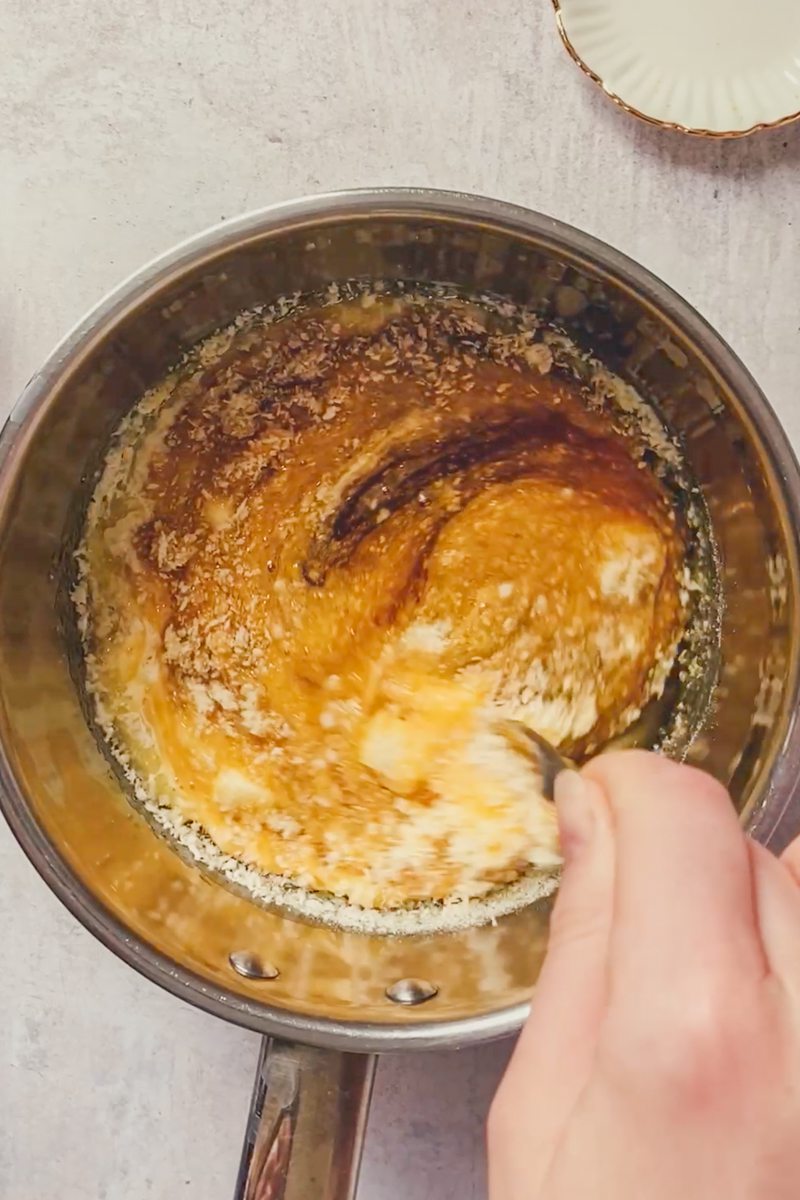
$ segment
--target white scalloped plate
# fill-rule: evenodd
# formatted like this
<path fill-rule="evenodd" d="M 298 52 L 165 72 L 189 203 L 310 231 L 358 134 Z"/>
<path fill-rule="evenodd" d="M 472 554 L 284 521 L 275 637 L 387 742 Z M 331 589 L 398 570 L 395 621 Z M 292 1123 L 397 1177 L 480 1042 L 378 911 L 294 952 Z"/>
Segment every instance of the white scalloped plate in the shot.
<path fill-rule="evenodd" d="M 553 0 L 562 40 L 575 61 L 619 106 L 652 123 L 710 137 L 735 137 L 800 118 L 800 0 Z"/>

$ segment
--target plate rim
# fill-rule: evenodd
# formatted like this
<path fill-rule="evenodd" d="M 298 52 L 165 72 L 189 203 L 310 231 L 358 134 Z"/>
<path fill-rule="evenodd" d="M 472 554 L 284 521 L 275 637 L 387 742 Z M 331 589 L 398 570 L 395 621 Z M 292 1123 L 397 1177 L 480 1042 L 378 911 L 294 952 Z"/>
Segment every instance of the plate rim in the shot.
<path fill-rule="evenodd" d="M 761 131 L 779 129 L 800 120 L 800 109 L 775 120 L 756 123 L 746 128 L 727 130 L 713 130 L 685 125 L 652 116 L 633 106 L 611 89 L 575 48 L 566 29 L 562 4 L 562 0 L 551 0 L 555 16 L 556 24 L 561 41 L 568 54 L 583 73 L 597 85 L 607 98 L 626 113 L 651 126 L 697 137 L 718 140 L 727 140 L 743 138 Z"/>

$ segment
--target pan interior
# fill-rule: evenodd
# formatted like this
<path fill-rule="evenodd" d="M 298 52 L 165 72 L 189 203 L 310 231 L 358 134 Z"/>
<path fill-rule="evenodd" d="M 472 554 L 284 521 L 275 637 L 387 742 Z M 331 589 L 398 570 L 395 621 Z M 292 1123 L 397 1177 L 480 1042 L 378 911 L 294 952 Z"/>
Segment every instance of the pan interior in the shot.
<path fill-rule="evenodd" d="M 204 660 L 199 675 L 193 674 L 186 722 L 211 720 L 210 736 L 215 736 L 221 722 L 225 737 L 243 737 L 249 747 L 248 730 L 257 721 L 252 711 L 254 656 L 250 638 L 261 638 L 256 662 L 270 663 L 265 679 L 272 698 L 257 701 L 274 726 L 275 706 L 292 686 L 307 687 L 310 701 L 335 702 L 346 716 L 340 672 L 347 671 L 352 661 L 344 651 L 352 621 L 360 628 L 354 648 L 362 657 L 367 644 L 373 681 L 385 632 L 419 618 L 422 590 L 415 583 L 429 576 L 427 557 L 448 522 L 448 509 L 437 508 L 437 495 L 451 506 L 454 474 L 464 497 L 485 494 L 498 484 L 500 496 L 520 488 L 520 481 L 553 478 L 574 485 L 565 489 L 565 505 L 586 486 L 588 472 L 593 472 L 597 488 L 621 477 L 635 490 L 630 502 L 638 520 L 644 506 L 656 500 L 665 507 L 652 514 L 655 527 L 667 530 L 679 556 L 668 586 L 684 596 L 683 637 L 662 690 L 633 723 L 627 716 L 619 733 L 611 739 L 601 726 L 593 735 L 574 738 L 561 747 L 574 760 L 581 761 L 600 749 L 620 745 L 656 747 L 675 757 L 683 758 L 704 720 L 716 678 L 720 619 L 720 592 L 716 557 L 708 515 L 700 492 L 681 453 L 680 440 L 672 434 L 659 414 L 579 348 L 556 325 L 542 325 L 533 313 L 515 307 L 498 297 L 470 297 L 440 286 L 421 288 L 413 281 L 339 281 L 322 295 L 282 298 L 266 311 L 241 314 L 230 328 L 215 332 L 134 408 L 114 436 L 89 514 L 78 514 L 83 527 L 76 572 L 69 572 L 64 586 L 76 601 L 73 611 L 65 604 L 64 626 L 71 646 L 70 659 L 76 665 L 75 679 L 88 719 L 124 790 L 152 824 L 222 880 L 243 889 L 253 899 L 288 914 L 362 932 L 411 933 L 449 931 L 463 926 L 484 924 L 550 894 L 556 882 L 552 868 L 533 869 L 510 885 L 495 886 L 487 895 L 467 903 L 410 903 L 368 910 L 326 894 L 293 885 L 223 850 L 229 829 L 223 825 L 222 844 L 201 815 L 184 816 L 171 797 L 172 783 L 160 775 L 160 756 L 142 732 L 149 728 L 149 719 L 139 707 L 147 704 L 155 682 L 145 691 L 139 685 L 144 667 L 137 668 L 131 685 L 121 681 L 138 716 L 121 718 L 119 702 L 104 679 L 117 678 L 120 661 L 127 681 L 131 656 L 142 643 L 138 625 L 117 624 L 115 602 L 102 598 L 109 570 L 113 575 L 107 586 L 124 588 L 118 605 L 131 605 L 149 622 L 150 609 L 141 607 L 149 573 L 156 575 L 160 607 L 167 602 L 163 592 L 178 592 L 169 629 L 173 643 L 187 607 L 189 670 L 196 671 L 197 649 L 217 637 L 221 654 L 238 653 L 245 663 L 248 706 L 243 734 L 227 724 L 235 703 L 236 676 L 224 675 L 226 708 L 218 708 L 210 719 L 194 708 L 197 693 L 205 706 L 212 702 L 206 682 L 213 667 Z M 240 505 L 252 514 L 254 463 L 258 469 L 257 482 L 267 490 L 268 500 L 256 501 L 259 509 L 266 507 L 269 518 L 245 553 L 244 572 L 253 572 L 256 587 L 284 598 L 290 590 L 295 604 L 317 613 L 322 598 L 331 611 L 324 583 L 333 572 L 335 605 L 340 579 L 351 580 L 345 587 L 347 625 L 335 636 L 324 623 L 322 640 L 308 632 L 282 633 L 277 649 L 270 641 L 273 620 L 287 620 L 282 608 L 265 620 L 247 618 L 239 643 L 218 633 L 221 621 L 236 623 L 243 602 L 232 597 L 233 579 L 244 580 L 242 566 L 220 565 L 218 555 L 226 555 L 232 535 L 227 524 L 219 537 L 221 550 L 205 558 L 197 584 L 201 600 L 212 594 L 218 570 L 226 580 L 216 600 L 207 631 L 196 633 L 198 591 L 190 603 L 184 571 L 198 538 L 208 537 L 205 510 L 212 503 L 216 521 L 221 507 L 232 512 Z M 390 375 L 390 390 L 374 414 L 371 405 L 379 384 L 375 350 L 391 360 L 404 352 L 412 381 L 440 366 L 452 343 L 466 343 L 470 364 L 482 353 L 516 354 L 515 363 L 526 365 L 520 347 L 535 360 L 526 378 L 520 371 L 491 365 L 506 379 L 491 396 L 488 409 L 481 389 L 475 392 L 473 375 L 461 377 L 444 368 L 438 377 L 444 413 L 427 393 L 424 407 Z M 402 537 L 418 521 L 427 521 L 431 532 L 415 535 L 413 558 L 397 558 L 385 574 L 375 613 L 370 607 L 364 615 L 353 597 L 353 583 L 346 569 L 364 539 L 380 537 L 385 549 L 397 535 L 389 510 L 396 512 Z M 321 373 L 317 379 L 312 373 L 323 349 L 328 355 L 350 354 L 353 337 L 357 346 L 362 338 L 369 351 L 367 388 L 349 384 L 360 423 L 353 415 L 338 423 L 329 421 L 322 388 L 328 365 L 315 368 Z M 311 519 L 314 532 L 293 541 L 289 526 L 270 543 L 270 533 L 288 514 L 303 525 L 305 509 L 296 510 L 297 496 L 337 487 L 338 474 L 325 484 L 326 463 L 342 463 L 335 469 L 350 481 L 331 513 Z M 301 786 L 301 795 L 313 797 L 322 785 L 318 773 L 324 752 L 335 756 L 337 772 L 342 770 L 342 735 L 337 730 L 331 750 L 317 708 L 313 710 L 311 739 L 305 752 L 292 748 L 307 763 L 319 764 Z M 280 455 L 297 409 L 300 441 L 290 445 L 289 459 L 298 463 L 297 471 L 308 471 L 308 462 L 316 461 L 323 475 L 304 476 L 303 488 L 293 490 L 289 514 L 281 508 L 281 486 L 291 488 L 291 471 L 274 465 L 276 452 Z M 305 825 L 320 819 L 329 838 L 333 828 L 325 810 L 317 815 L 313 804 L 298 798 L 285 810 L 279 807 L 276 827 L 267 835 L 269 853 L 285 853 L 282 824 L 298 815 Z M 155 447 L 164 502 L 143 502 L 141 470 L 135 465 L 148 446 Z M 276 381 L 272 386 L 261 378 L 254 396 L 245 385 L 254 372 L 252 355 L 280 343 L 265 338 L 295 337 L 298 343 L 288 356 L 272 349 L 260 371 Z M 273 766 L 259 739 L 251 752 L 259 756 L 238 766 L 254 783 L 272 779 Z M 289 637 L 295 637 L 305 649 L 282 688 L 273 682 Z M 370 812 L 365 796 L 356 824 L 346 832 L 348 870 L 363 852 L 357 843 Z M 272 789 L 282 787 L 281 775 L 288 773 L 290 787 L 294 771 L 279 733 L 271 747 L 279 756 L 278 778 L 267 784 L 262 803 L 271 800 Z M 592 436 L 572 449 L 568 441 L 581 437 L 564 405 L 577 405 L 578 419 L 592 420 Z M 429 652 L 412 651 L 416 666 L 411 677 L 425 687 L 441 677 L 428 677 Z M 319 460 L 310 459 L 301 437 L 309 429 L 313 440 L 321 429 L 325 451 Z M 531 408 L 531 396 L 549 395 L 552 388 L 559 402 L 554 408 Z M 131 553 L 138 556 L 139 570 L 128 586 L 122 582 Z M 314 331 L 331 327 L 338 331 L 329 346 L 314 339 Z M 220 393 L 221 426 L 203 405 Z M 249 812 L 246 805 L 230 834 L 237 844 Z M 479 579 L 486 579 L 492 559 L 488 550 L 479 560 Z M 473 605 L 486 604 L 485 590 L 466 589 Z M 572 586 L 586 587 L 586 562 L 583 558 Z M 79 653 L 75 616 L 83 626 L 86 654 Z M 499 566 L 503 581 L 514 569 L 503 554 Z M 194 736 L 206 756 L 210 753 L 208 738 L 198 731 Z M 233 467 L 240 484 L 232 494 L 226 481 Z M 295 745 L 306 729 L 305 706 L 301 704 L 300 731 L 295 734 Z M 196 438 L 197 421 L 205 422 L 206 435 L 199 447 Z M 409 582 L 398 593 L 391 590 L 406 569 Z M 352 783 L 354 795 L 371 786 L 369 778 Z M 398 836 L 408 833 L 409 813 L 405 810 Z M 187 787 L 197 788 L 197 766 L 186 779 Z M 449 578 L 448 588 L 461 585 L 463 571 Z M 623 638 L 619 614 L 612 628 L 616 639 Z M 436 883 L 440 850 L 430 859 Z M 633 663 L 628 671 L 638 687 L 639 667 Z M 588 644 L 580 649 L 580 660 L 591 661 Z M 165 432 L 173 449 L 163 461 Z M 257 825 L 251 836 L 257 858 L 259 832 Z M 379 829 L 384 829 L 392 808 L 381 814 Z M 524 389 L 524 399 L 512 391 L 516 379 Z M 613 452 L 596 435 L 613 437 Z M 206 501 L 196 517 L 198 498 L 214 496 Z M 561 490 L 548 498 L 548 507 L 561 498 Z M 119 655 L 109 665 L 107 646 Z M 603 454 L 622 452 L 625 457 L 604 459 Z M 330 677 L 336 684 L 335 694 L 326 689 Z M 366 854 L 374 859 L 379 850 L 374 844 Z M 296 824 L 289 838 L 296 838 L 302 827 Z M 388 352 L 383 342 L 368 339 L 387 336 Z M 95 584 L 91 562 L 101 574 Z M 385 613 L 391 596 L 394 616 Z M 466 809 L 462 809 L 461 823 L 470 820 Z M 361 665 L 357 677 L 371 676 Z M 444 615 L 450 618 L 455 610 L 445 606 Z M 624 709 L 626 701 L 617 701 L 617 713 Z M 129 733 L 118 732 L 120 718 Z M 627 525 L 625 539 L 636 539 Z M 389 507 L 378 509 L 373 496 Z M 295 580 L 292 563 L 301 563 Z M 413 851 L 408 851 L 407 868 L 413 861 Z M 341 397 L 341 385 L 333 385 L 337 397 Z M 573 524 L 569 536 L 578 545 Z M 303 554 L 316 554 L 313 565 Z M 295 859 L 302 862 L 303 842 Z M 513 584 L 501 583 L 500 587 L 513 591 Z M 184 457 L 188 457 L 193 474 L 189 474 Z M 458 359 L 444 359 L 454 368 Z M 370 452 L 370 437 L 378 447 Z M 264 459 L 270 464 L 264 479 Z"/>

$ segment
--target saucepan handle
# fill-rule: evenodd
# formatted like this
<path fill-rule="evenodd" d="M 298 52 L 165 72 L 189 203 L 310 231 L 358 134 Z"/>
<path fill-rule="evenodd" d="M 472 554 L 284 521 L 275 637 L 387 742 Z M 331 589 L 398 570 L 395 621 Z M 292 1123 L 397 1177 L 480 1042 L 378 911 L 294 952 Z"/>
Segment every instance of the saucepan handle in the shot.
<path fill-rule="evenodd" d="M 354 1200 L 376 1062 L 375 1055 L 333 1051 L 274 1039 L 264 1039 L 260 1053 L 234 1200 Z"/>

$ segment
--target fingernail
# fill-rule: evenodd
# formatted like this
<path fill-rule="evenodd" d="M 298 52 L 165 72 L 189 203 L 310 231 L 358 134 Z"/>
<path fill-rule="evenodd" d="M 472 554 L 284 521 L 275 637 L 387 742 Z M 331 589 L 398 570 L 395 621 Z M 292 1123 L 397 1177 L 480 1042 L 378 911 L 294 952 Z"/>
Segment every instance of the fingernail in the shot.
<path fill-rule="evenodd" d="M 567 860 L 590 841 L 594 833 L 596 818 L 586 783 L 577 771 L 563 770 L 557 777 L 555 784 L 555 800 L 558 817 L 562 851 Z"/>

